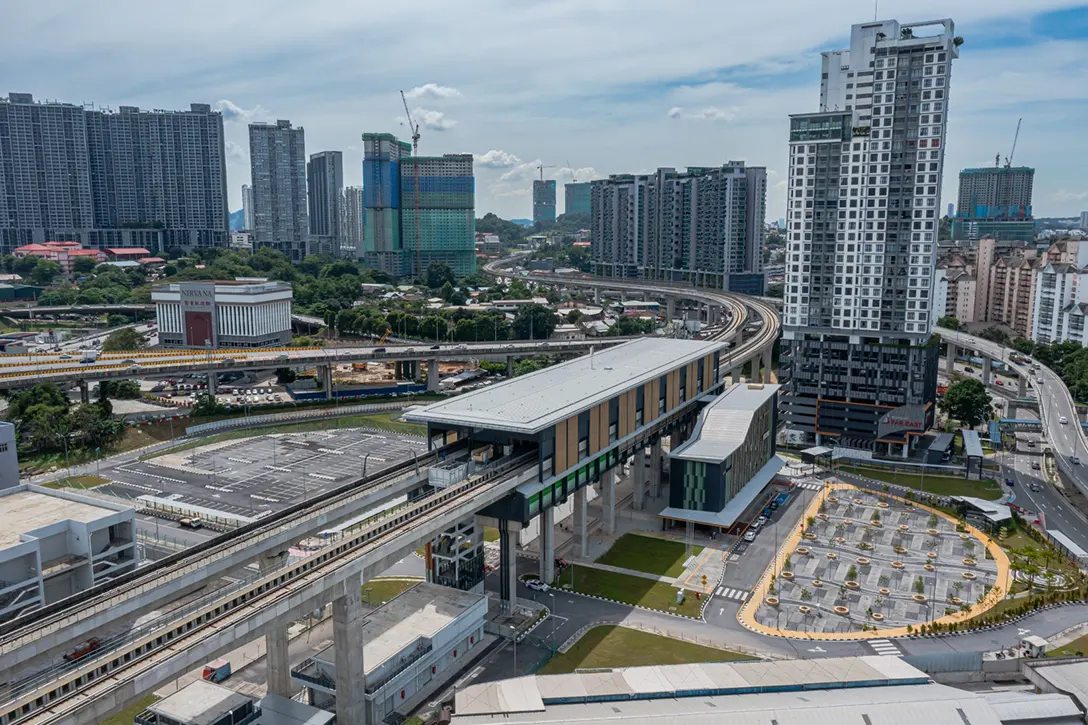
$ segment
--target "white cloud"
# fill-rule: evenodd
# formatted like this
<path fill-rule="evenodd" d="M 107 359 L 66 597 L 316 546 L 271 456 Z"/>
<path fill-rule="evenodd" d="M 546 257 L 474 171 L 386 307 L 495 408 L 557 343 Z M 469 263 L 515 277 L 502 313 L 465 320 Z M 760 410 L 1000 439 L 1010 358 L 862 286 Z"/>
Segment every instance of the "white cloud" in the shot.
<path fill-rule="evenodd" d="M 520 163 L 520 159 L 516 155 L 500 150 L 493 149 L 483 154 L 474 154 L 474 162 L 477 167 L 493 169 L 503 169 L 510 168 Z"/>
<path fill-rule="evenodd" d="M 673 107 L 666 114 L 668 118 L 680 118 L 692 120 L 702 120 L 715 122 L 722 121 L 732 121 L 736 119 L 737 115 L 737 108 L 724 109 L 713 106 L 709 106 L 696 111 L 687 111 L 681 107 Z"/>
<path fill-rule="evenodd" d="M 1067 191 L 1064 187 L 1053 194 L 1053 199 L 1060 201 L 1083 201 L 1088 200 L 1088 191 L 1078 192 Z"/>
<path fill-rule="evenodd" d="M 242 145 L 228 139 L 225 143 L 225 150 L 227 159 L 231 161 L 248 162 L 248 152 Z"/>
<path fill-rule="evenodd" d="M 446 131 L 451 129 L 455 126 L 457 122 L 447 117 L 444 112 L 422 108 L 415 108 L 412 112 L 412 118 L 421 128 L 436 131 Z"/>
<path fill-rule="evenodd" d="M 428 98 L 440 100 L 453 98 L 462 96 L 461 92 L 454 88 L 443 86 L 433 83 L 428 83 L 413 88 L 405 93 L 406 97 L 412 99 Z"/>
<path fill-rule="evenodd" d="M 214 104 L 214 108 L 222 113 L 224 120 L 228 122 L 235 121 L 246 123 L 265 120 L 269 117 L 268 111 L 259 105 L 249 109 L 242 108 L 230 100 L 223 99 L 218 101 Z"/>

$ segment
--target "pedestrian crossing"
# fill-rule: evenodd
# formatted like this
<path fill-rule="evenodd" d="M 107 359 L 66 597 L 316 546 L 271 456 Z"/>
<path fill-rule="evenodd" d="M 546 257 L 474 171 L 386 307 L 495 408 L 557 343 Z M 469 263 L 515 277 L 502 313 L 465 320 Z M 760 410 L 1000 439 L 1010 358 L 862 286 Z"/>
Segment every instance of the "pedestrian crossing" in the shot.
<path fill-rule="evenodd" d="M 747 591 L 724 587 L 719 587 L 716 593 L 717 596 L 742 602 L 746 600 L 750 592 Z"/>
<path fill-rule="evenodd" d="M 886 639 L 873 639 L 868 641 L 868 644 L 875 650 L 876 654 L 883 656 L 900 656 L 902 653 L 894 643 Z"/>
<path fill-rule="evenodd" d="M 822 484 L 815 482 L 810 482 L 806 481 L 804 482 L 798 482 L 795 484 L 797 488 L 801 488 L 811 490 L 819 490 L 822 488 Z"/>

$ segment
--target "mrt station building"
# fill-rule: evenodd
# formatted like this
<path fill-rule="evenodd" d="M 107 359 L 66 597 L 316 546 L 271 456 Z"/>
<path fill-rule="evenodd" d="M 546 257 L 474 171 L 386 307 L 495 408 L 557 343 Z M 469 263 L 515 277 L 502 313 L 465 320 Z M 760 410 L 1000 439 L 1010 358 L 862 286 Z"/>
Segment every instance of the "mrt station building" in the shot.
<path fill-rule="evenodd" d="M 721 373 L 734 367 L 723 343 L 646 337 L 410 412 L 406 418 L 427 425 L 431 442 L 469 441 L 470 448 L 491 443 L 502 456 L 523 456 L 535 464 L 537 474 L 513 489 L 510 494 L 479 513 L 498 519 L 501 541 L 502 597 L 508 601 L 513 591 L 513 534 L 539 515 L 541 543 L 541 579 L 553 580 L 555 507 L 574 499 L 574 526 L 584 553 L 587 488 L 599 484 L 606 532 L 614 532 L 616 469 L 629 458 L 635 457 L 633 507 L 642 508 L 659 485 L 663 462 L 661 439 L 669 435 L 673 448 L 681 445 L 696 427 L 700 411 L 715 400 L 725 387 Z"/>

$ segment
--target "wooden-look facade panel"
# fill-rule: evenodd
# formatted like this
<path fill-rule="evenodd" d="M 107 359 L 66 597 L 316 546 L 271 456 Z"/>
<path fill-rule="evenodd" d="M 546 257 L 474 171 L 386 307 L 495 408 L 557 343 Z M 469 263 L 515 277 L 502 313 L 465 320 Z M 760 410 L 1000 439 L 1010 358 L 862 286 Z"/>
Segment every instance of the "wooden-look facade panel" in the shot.
<path fill-rule="evenodd" d="M 599 431 L 600 406 L 595 406 L 589 410 L 589 423 L 588 452 L 595 455 L 601 448 L 601 443 Z"/>
<path fill-rule="evenodd" d="M 556 472 L 565 470 L 574 462 L 569 462 L 567 458 L 566 437 L 567 420 L 563 420 L 556 424 L 555 429 L 555 462 L 554 467 Z"/>
<path fill-rule="evenodd" d="M 600 445 L 594 452 L 595 453 L 607 447 L 610 442 L 609 438 L 610 418 L 610 403 L 606 401 L 597 406 L 599 412 L 598 416 L 599 424 L 598 432 Z"/>

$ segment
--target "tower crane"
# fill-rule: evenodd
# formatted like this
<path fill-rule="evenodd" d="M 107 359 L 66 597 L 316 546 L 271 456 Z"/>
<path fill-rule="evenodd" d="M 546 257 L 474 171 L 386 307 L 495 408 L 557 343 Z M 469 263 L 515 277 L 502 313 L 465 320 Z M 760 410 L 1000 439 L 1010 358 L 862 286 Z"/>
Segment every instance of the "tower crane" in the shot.
<path fill-rule="evenodd" d="M 540 181 L 544 181 L 543 172 L 544 168 L 555 168 L 555 165 L 538 165 L 537 167 L 540 173 Z"/>
<path fill-rule="evenodd" d="M 572 178 L 572 183 L 579 183 L 576 177 L 575 170 L 570 164 L 569 160 L 567 160 L 567 167 L 571 174 Z"/>
<path fill-rule="evenodd" d="M 420 162 L 418 156 L 418 144 L 420 137 L 419 124 L 414 122 L 408 107 L 404 90 L 400 91 L 411 135 L 413 154 L 414 182 L 414 211 L 415 223 L 416 271 L 418 275 L 423 275 L 421 255 L 420 184 Z M 400 183 L 395 179 L 393 183 Z"/>
<path fill-rule="evenodd" d="M 1022 121 L 1022 117 L 1018 121 L 1011 150 L 1009 156 L 1006 157 L 1005 168 L 1011 168 L 1012 161 L 1014 156 Z"/>

